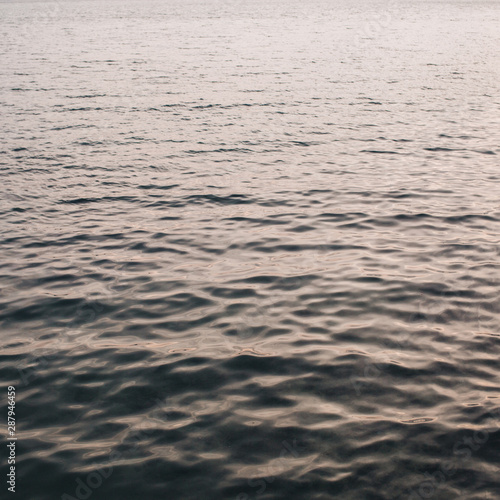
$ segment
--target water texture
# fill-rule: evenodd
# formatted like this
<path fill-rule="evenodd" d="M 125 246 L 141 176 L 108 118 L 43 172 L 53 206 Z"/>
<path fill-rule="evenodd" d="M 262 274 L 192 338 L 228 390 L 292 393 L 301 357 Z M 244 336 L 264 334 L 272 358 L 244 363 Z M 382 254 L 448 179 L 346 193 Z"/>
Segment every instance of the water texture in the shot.
<path fill-rule="evenodd" d="M 161 500 L 402 499 L 500 499 L 499 469 L 500 413 L 499 387 L 500 121 L 499 91 L 500 3 L 485 1 L 251 1 L 195 0 L 0 2 L 0 243 L 0 381 L 16 387 L 18 432 L 17 493 L 6 496 L 34 500 Z"/>

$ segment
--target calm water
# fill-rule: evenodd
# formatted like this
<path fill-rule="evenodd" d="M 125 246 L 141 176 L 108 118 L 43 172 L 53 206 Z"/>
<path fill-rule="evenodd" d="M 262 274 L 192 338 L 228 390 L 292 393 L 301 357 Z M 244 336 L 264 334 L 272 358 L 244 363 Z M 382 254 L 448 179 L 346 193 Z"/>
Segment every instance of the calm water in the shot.
<path fill-rule="evenodd" d="M 4 497 L 34 500 L 148 500 L 455 499 L 500 499 L 499 461 L 500 423 L 499 377 L 500 131 L 500 2 L 481 1 L 257 1 L 102 1 L 0 3 L 0 172 L 0 281 L 1 362 L 2 402 L 9 384 L 17 387 L 17 490 Z M 2 406 L 2 435 L 6 437 L 6 408 Z"/>

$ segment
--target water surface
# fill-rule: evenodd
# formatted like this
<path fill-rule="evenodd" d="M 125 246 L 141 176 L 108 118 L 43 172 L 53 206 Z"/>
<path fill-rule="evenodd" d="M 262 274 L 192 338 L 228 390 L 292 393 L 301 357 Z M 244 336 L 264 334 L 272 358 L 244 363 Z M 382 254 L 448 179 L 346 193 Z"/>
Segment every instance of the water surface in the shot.
<path fill-rule="evenodd" d="M 1 2 L 0 137 L 0 261 L 1 381 L 17 388 L 18 426 L 17 496 L 32 500 L 86 498 L 107 500 L 402 499 L 498 499 L 500 306 L 498 301 L 500 217 L 499 129 L 499 2 L 482 1 L 402 2 L 354 1 L 87 1 L 62 2 Z"/>

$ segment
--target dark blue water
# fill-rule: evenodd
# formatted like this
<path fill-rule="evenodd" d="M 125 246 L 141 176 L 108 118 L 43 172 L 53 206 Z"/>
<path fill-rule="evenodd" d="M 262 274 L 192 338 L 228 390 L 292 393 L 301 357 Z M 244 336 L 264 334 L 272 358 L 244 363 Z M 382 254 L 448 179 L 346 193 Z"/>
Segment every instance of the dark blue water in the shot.
<path fill-rule="evenodd" d="M 0 378 L 5 402 L 9 384 L 16 387 L 16 494 L 3 483 L 1 497 L 34 500 L 132 500 L 431 499 L 495 500 L 499 498 L 500 213 L 499 2 L 481 1 L 266 1 L 179 0 L 106 2 L 71 0 L 62 2 L 0 2 L 0 325 Z M 7 439 L 7 407 L 2 405 L 1 433 Z M 4 446 L 0 458 L 5 468 L 9 450 Z"/>

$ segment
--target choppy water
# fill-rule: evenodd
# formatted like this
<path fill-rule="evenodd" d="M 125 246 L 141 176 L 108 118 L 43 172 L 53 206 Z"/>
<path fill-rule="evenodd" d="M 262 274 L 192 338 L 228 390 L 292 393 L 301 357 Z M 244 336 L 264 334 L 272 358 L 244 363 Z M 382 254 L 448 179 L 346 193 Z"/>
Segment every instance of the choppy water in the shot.
<path fill-rule="evenodd" d="M 16 385 L 18 430 L 17 497 L 25 499 L 234 499 L 498 499 L 500 305 L 498 300 L 500 219 L 499 2 L 390 2 L 168 0 L 164 1 L 1 3 L 0 265 L 1 383 Z"/>

